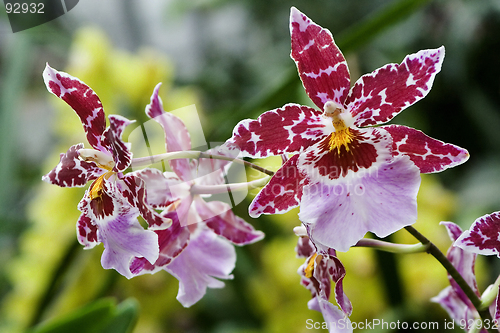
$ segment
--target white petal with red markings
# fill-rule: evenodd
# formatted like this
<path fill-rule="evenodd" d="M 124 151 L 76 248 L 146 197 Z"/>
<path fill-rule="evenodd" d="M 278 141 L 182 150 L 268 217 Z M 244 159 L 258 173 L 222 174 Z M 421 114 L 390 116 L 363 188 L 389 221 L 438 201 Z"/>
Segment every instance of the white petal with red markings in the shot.
<path fill-rule="evenodd" d="M 469 154 L 467 150 L 455 145 L 443 142 L 439 140 L 430 137 L 418 130 L 409 127 L 398 125 L 390 125 L 381 127 L 390 133 L 393 140 L 393 152 L 395 155 L 400 154 L 407 155 L 419 168 L 421 173 L 428 173 L 439 172 L 444 170 L 461 164 L 465 162 L 469 159 Z"/>
<path fill-rule="evenodd" d="M 48 89 L 51 93 L 65 101 L 79 116 L 85 130 L 89 144 L 96 149 L 102 150 L 101 140 L 101 136 L 105 129 L 106 123 L 104 111 L 100 100 L 93 90 L 80 80 L 64 72 L 60 72 L 52 68 L 47 64 L 43 74 L 44 81 Z"/>
<path fill-rule="evenodd" d="M 101 242 L 97 239 L 97 227 L 92 221 L 86 214 L 82 214 L 79 218 L 76 226 L 77 230 L 77 238 L 80 244 L 84 245 L 84 249 L 90 249 L 94 247 Z"/>
<path fill-rule="evenodd" d="M 429 93 L 436 75 L 441 69 L 444 58 L 444 46 L 437 49 L 422 50 L 417 53 L 406 56 L 401 64 L 389 64 L 369 74 L 362 76 L 352 87 L 345 104 L 346 109 L 355 117 L 355 125 L 361 127 L 386 123 L 403 110 L 423 98 Z"/>
<path fill-rule="evenodd" d="M 119 172 L 123 171 L 129 167 L 132 159 L 131 144 L 123 141 L 121 137 L 125 127 L 134 122 L 127 119 L 127 118 L 117 115 L 110 115 L 108 118 L 110 122 L 110 125 L 103 134 L 103 144 L 112 155 L 115 163 L 114 170 Z"/>
<path fill-rule="evenodd" d="M 238 148 L 244 157 L 254 157 L 261 158 L 274 155 L 299 152 L 316 142 L 324 136 L 330 134 L 333 130 L 333 126 L 330 120 L 323 116 L 321 112 L 309 107 L 295 104 L 288 104 L 283 107 L 263 113 L 257 120 L 252 120 L 248 119 L 239 122 L 234 129 L 232 137 L 225 143 L 230 147 Z"/>
<path fill-rule="evenodd" d="M 343 105 L 349 90 L 350 84 L 350 78 L 347 64 L 340 50 L 336 45 L 330 31 L 321 27 L 313 22 L 305 15 L 292 6 L 290 17 L 291 49 L 291 56 L 294 60 L 297 66 L 299 74 L 307 94 L 316 105 L 322 110 L 324 105 L 327 101 L 333 101 L 339 105 Z"/>
<path fill-rule="evenodd" d="M 475 220 L 470 229 L 465 231 L 456 241 L 454 245 L 470 252 L 485 255 L 496 255 L 500 258 L 500 212 L 496 212 L 489 214 L 487 214 Z"/>

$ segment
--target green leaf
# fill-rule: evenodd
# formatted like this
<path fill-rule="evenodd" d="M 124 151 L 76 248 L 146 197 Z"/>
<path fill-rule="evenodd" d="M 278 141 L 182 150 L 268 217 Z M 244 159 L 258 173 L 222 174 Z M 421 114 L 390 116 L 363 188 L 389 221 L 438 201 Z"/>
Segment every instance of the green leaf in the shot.
<path fill-rule="evenodd" d="M 110 298 L 104 298 L 87 305 L 67 315 L 59 317 L 42 324 L 31 330 L 27 333 L 125 333 L 131 332 L 137 320 L 138 314 L 138 305 L 136 300 L 128 299 L 117 306 L 115 300 Z"/>

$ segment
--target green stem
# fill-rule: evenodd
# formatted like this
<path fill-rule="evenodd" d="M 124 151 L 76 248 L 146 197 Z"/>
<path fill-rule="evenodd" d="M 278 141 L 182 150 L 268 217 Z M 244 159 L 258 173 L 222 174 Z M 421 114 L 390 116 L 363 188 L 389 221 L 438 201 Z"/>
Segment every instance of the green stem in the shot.
<path fill-rule="evenodd" d="M 221 155 L 211 154 L 199 151 L 179 151 L 175 152 L 171 152 L 152 156 L 148 157 L 136 158 L 133 159 L 131 165 L 133 167 L 145 166 L 149 165 L 165 160 L 177 159 L 186 158 L 191 158 L 195 159 L 204 158 L 225 160 L 245 165 L 270 176 L 274 176 L 274 172 L 259 166 L 247 161 L 237 158 L 230 157 Z"/>
<path fill-rule="evenodd" d="M 404 228 L 423 244 L 429 246 L 427 252 L 437 259 L 462 290 L 472 303 L 478 312 L 483 322 L 487 322 L 491 323 L 492 319 L 488 309 L 482 308 L 482 304 L 481 300 L 467 283 L 461 275 L 453 265 L 443 253 L 438 249 L 436 245 L 419 232 L 412 226 L 408 226 Z M 494 328 L 487 331 L 490 332 L 495 332 Z"/>
<path fill-rule="evenodd" d="M 405 254 L 425 252 L 427 251 L 430 245 L 421 243 L 415 244 L 398 244 L 387 242 L 381 240 L 364 238 L 359 241 L 354 247 L 368 247 L 387 252 L 394 253 Z"/>
<path fill-rule="evenodd" d="M 269 181 L 270 177 L 269 176 L 248 182 L 236 183 L 225 184 L 215 185 L 200 185 L 194 184 L 191 188 L 191 194 L 213 194 L 228 193 L 228 191 L 232 192 L 237 191 L 243 189 L 252 189 L 261 187 L 265 185 Z"/>

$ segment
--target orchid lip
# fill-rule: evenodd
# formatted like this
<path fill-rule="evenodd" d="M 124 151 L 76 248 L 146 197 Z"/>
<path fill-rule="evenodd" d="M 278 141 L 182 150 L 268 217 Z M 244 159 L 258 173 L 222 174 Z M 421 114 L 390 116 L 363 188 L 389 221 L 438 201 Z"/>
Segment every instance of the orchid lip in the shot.
<path fill-rule="evenodd" d="M 99 167 L 105 169 L 109 171 L 112 170 L 115 164 L 114 159 L 113 161 L 112 156 L 108 155 L 101 151 L 93 149 L 84 149 L 86 148 L 78 150 L 79 157 L 83 160 L 87 162 L 91 161 L 96 163 Z"/>

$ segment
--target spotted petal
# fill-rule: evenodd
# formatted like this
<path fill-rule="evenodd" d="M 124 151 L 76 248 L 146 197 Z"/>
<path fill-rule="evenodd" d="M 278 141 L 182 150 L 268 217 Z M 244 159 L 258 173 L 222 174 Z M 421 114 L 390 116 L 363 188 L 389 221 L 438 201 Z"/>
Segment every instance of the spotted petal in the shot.
<path fill-rule="evenodd" d="M 263 232 L 255 230 L 252 225 L 249 224 L 233 213 L 230 206 L 224 202 L 218 201 L 205 202 L 202 198 L 198 197 L 194 200 L 195 207 L 198 213 L 208 227 L 213 230 L 216 234 L 225 238 L 235 244 L 240 245 L 246 245 L 261 240 L 264 236 Z"/>
<path fill-rule="evenodd" d="M 189 195 L 189 186 L 186 184 L 185 192 L 172 192 L 170 187 L 184 183 L 174 172 L 166 172 L 164 173 L 157 169 L 151 168 L 146 168 L 140 170 L 128 173 L 127 175 L 134 175 L 142 179 L 145 183 L 147 204 L 154 208 L 165 208 L 177 200 Z"/>
<path fill-rule="evenodd" d="M 116 183 L 119 184 L 123 184 L 120 190 L 122 194 L 126 199 L 130 205 L 137 208 L 144 219 L 148 224 L 150 229 L 163 229 L 169 227 L 171 223 L 169 219 L 162 216 L 153 209 L 147 202 L 145 181 L 140 178 L 130 173 L 122 177 L 122 179 Z"/>
<path fill-rule="evenodd" d="M 343 105 L 349 90 L 350 84 L 350 78 L 347 64 L 340 50 L 336 45 L 330 32 L 311 21 L 309 18 L 292 6 L 290 18 L 291 48 L 291 56 L 296 63 L 300 77 L 302 81 L 307 94 L 316 105 L 322 110 L 324 105 L 327 101 L 333 101 L 338 105 Z"/>
<path fill-rule="evenodd" d="M 493 212 L 495 213 L 485 215 L 475 220 L 469 230 L 467 230 L 456 240 L 455 245 L 467 251 L 484 255 L 496 255 L 500 258 L 500 243 L 499 239 L 500 229 L 500 212 Z"/>
<path fill-rule="evenodd" d="M 161 83 L 155 87 L 149 103 L 146 107 L 146 112 L 147 116 L 159 123 L 163 128 L 165 135 L 166 152 L 185 151 L 191 150 L 191 142 L 188 130 L 181 119 L 170 113 L 164 111 L 162 101 L 158 94 Z M 191 168 L 190 166 L 189 159 L 175 159 L 169 160 L 169 164 L 174 172 L 183 180 L 187 181 L 192 180 Z"/>
<path fill-rule="evenodd" d="M 56 167 L 47 174 L 42 177 L 43 181 L 63 187 L 81 187 L 87 184 L 88 181 L 95 179 L 102 175 L 106 170 L 100 168 L 93 162 L 87 162 L 78 158 L 78 151 L 85 146 L 81 143 L 70 147 L 65 154 L 60 154 L 60 161 Z"/>
<path fill-rule="evenodd" d="M 172 226 L 166 229 L 154 231 L 158 234 L 159 256 L 154 264 L 150 263 L 146 258 L 135 258 L 130 265 L 131 274 L 138 275 L 148 273 L 153 274 L 162 269 L 171 262 L 188 246 L 190 239 L 190 233 L 188 227 L 182 227 L 179 222 L 176 214 L 166 213 L 165 217 L 172 220 Z"/>
<path fill-rule="evenodd" d="M 101 242 L 97 239 L 97 232 L 98 230 L 96 225 L 92 221 L 86 214 L 81 214 L 76 225 L 77 229 L 77 238 L 80 244 L 84 245 L 84 249 L 90 249 L 94 247 Z"/>
<path fill-rule="evenodd" d="M 416 197 L 420 183 L 420 174 L 418 168 L 405 156 L 396 157 L 392 162 L 382 165 L 373 173 L 358 177 L 351 177 L 342 182 L 330 185 L 318 183 L 305 186 L 301 204 L 300 219 L 309 230 L 310 237 L 317 247 L 332 248 L 345 252 L 369 231 L 373 232 L 380 237 L 384 237 L 416 221 L 417 213 Z"/>
<path fill-rule="evenodd" d="M 233 279 L 231 273 L 235 266 L 236 258 L 236 254 L 234 248 L 227 240 L 220 238 L 209 229 L 198 223 L 198 229 L 196 234 L 192 238 L 188 246 L 178 257 L 165 267 L 165 270 L 170 273 L 179 280 L 179 291 L 176 297 L 183 306 L 189 307 L 201 299 L 206 292 L 206 288 L 222 288 L 224 283 L 217 279 Z"/>
<path fill-rule="evenodd" d="M 297 169 L 297 165 L 298 155 L 294 155 L 280 168 L 266 185 L 253 200 L 249 208 L 249 212 L 250 216 L 255 218 L 263 214 L 269 214 L 284 213 L 299 205 L 302 197 L 303 187 L 308 184 L 308 180 L 303 173 Z"/>
<path fill-rule="evenodd" d="M 288 104 L 283 107 L 263 113 L 257 120 L 246 119 L 239 122 L 234 129 L 232 138 L 228 140 L 226 144 L 230 147 L 234 147 L 240 149 L 243 156 L 262 158 L 273 155 L 298 152 L 318 141 L 322 137 L 329 134 L 333 129 L 332 123 L 322 116 L 322 112 L 306 106 L 302 106 L 295 104 Z"/>
<path fill-rule="evenodd" d="M 103 134 L 103 145 L 105 145 L 107 151 L 112 152 L 114 163 L 115 161 L 114 171 L 122 172 L 130 166 L 132 158 L 132 153 L 130 150 L 131 144 L 123 141 L 121 137 L 125 127 L 134 122 L 129 120 L 124 117 L 117 115 L 111 115 L 108 117 L 110 125 Z"/>
<path fill-rule="evenodd" d="M 389 64 L 369 74 L 364 75 L 354 84 L 346 101 L 345 106 L 355 118 L 355 125 L 359 127 L 381 124 L 387 122 L 404 109 L 425 97 L 431 89 L 436 74 L 440 71 L 444 57 L 444 46 L 437 49 L 422 50 L 415 54 L 408 55 L 401 64 Z"/>
<path fill-rule="evenodd" d="M 72 107 L 79 117 L 83 125 L 89 144 L 96 149 L 102 151 L 101 138 L 106 126 L 106 121 L 104 111 L 100 100 L 93 90 L 80 80 L 66 73 L 55 70 L 47 64 L 43 73 L 44 81 L 48 89 L 51 93 L 65 101 L 68 105 Z"/>
<path fill-rule="evenodd" d="M 408 155 L 415 164 L 419 168 L 421 173 L 428 173 L 439 172 L 452 167 L 462 164 L 468 160 L 469 154 L 467 150 L 452 144 L 445 143 L 441 141 L 432 138 L 426 135 L 422 132 L 409 127 L 398 125 L 381 126 L 382 128 L 389 132 L 393 140 L 393 155 L 401 154 Z"/>

